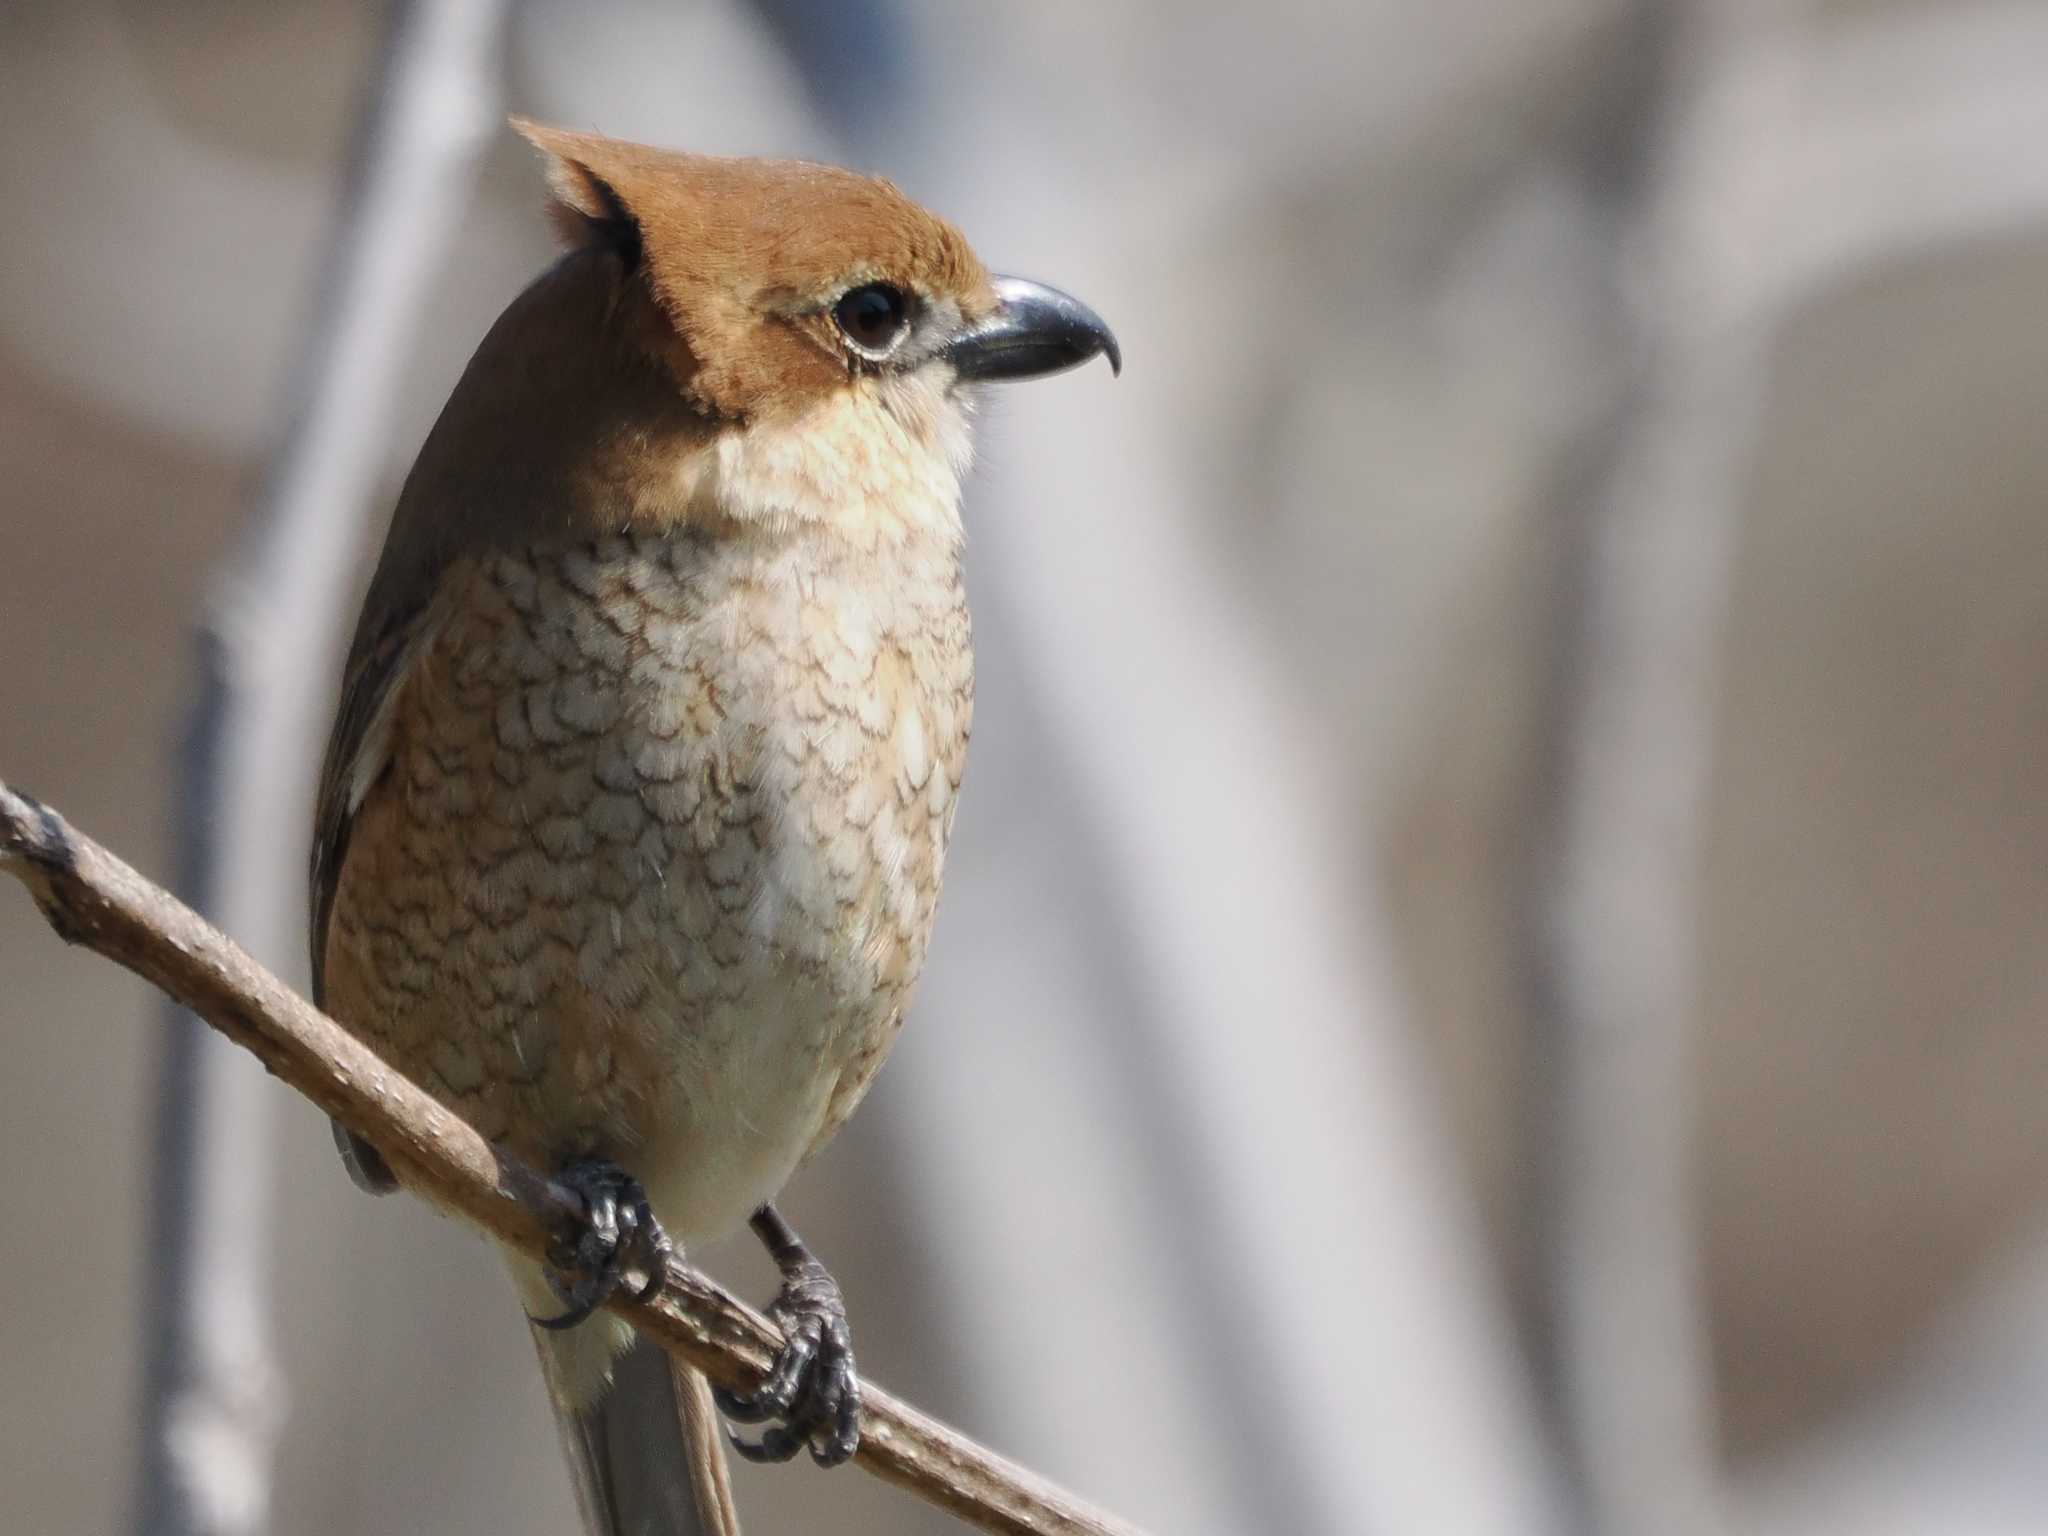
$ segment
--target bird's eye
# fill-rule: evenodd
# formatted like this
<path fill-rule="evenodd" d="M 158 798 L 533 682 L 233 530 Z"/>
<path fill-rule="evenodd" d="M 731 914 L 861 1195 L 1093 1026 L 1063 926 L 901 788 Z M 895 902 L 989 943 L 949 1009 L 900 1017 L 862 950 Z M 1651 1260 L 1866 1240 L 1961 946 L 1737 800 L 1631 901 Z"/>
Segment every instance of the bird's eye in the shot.
<path fill-rule="evenodd" d="M 903 335 L 908 323 L 908 305 L 902 290 L 885 283 L 870 283 L 852 289 L 839 300 L 833 311 L 835 321 L 844 335 L 858 349 L 871 357 L 886 354 Z"/>

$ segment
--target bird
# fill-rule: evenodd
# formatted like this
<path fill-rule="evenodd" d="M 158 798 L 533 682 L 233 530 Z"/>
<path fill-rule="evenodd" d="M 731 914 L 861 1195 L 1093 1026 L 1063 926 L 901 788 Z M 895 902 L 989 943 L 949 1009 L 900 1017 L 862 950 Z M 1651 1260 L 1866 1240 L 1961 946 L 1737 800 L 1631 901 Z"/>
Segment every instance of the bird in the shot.
<path fill-rule="evenodd" d="M 855 1109 L 899 1031 L 929 943 L 974 710 L 973 653 L 962 571 L 962 491 L 982 389 L 1122 355 L 1103 319 L 1059 289 L 989 272 L 956 227 L 881 179 L 819 163 L 683 153 L 514 118 L 543 161 L 561 255 L 512 302 L 482 340 L 404 480 L 346 660 L 314 816 L 309 894 L 315 999 L 345 1027 L 512 1154 L 547 1169 L 582 1198 L 589 1219 L 559 1236 L 545 1263 L 507 1252 L 591 1536 L 698 1532 L 732 1518 L 717 1417 L 767 1426 L 737 1447 L 756 1459 L 843 1462 L 858 1446 L 858 1380 L 843 1295 L 773 1202 Z M 715 1392 L 599 1307 L 619 1285 L 658 1287 L 668 1256 L 748 1225 L 765 1241 L 783 1280 L 769 1311 L 787 1341 L 758 1392 Z M 355 1181 L 379 1193 L 409 1181 L 402 1155 L 335 1127 Z"/>

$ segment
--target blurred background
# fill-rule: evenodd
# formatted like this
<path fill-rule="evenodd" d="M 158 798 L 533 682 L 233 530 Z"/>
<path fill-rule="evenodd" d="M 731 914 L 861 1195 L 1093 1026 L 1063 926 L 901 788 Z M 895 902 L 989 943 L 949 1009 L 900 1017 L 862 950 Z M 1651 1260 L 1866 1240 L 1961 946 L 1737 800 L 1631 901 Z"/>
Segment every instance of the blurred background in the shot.
<path fill-rule="evenodd" d="M 941 6 L 934 0 L 423 1 L 17 0 L 0 21 L 0 770 L 154 876 L 175 876 L 182 819 L 226 850 L 212 910 L 301 985 L 303 831 L 346 624 L 400 477 L 479 336 L 551 252 L 537 165 L 504 112 L 695 150 L 808 155 L 882 172 L 962 225 L 990 264 L 1069 287 L 1113 321 L 1128 360 L 994 401 L 967 507 L 981 670 L 976 741 L 939 930 L 912 1026 L 854 1126 L 791 1190 L 787 1208 L 847 1289 L 868 1375 L 1154 1532 L 2038 1532 L 2048 1520 L 2048 754 L 2048 10 L 2029 0 L 1398 0 Z M 13 894 L 0 901 L 0 1268 L 0 1506 L 15 1531 L 133 1530 L 148 1476 L 146 1392 L 166 1390 L 163 1211 L 201 1210 L 182 1291 L 232 1390 L 171 1405 L 171 1457 L 220 1462 L 216 1532 L 567 1532 L 574 1520 L 524 1327 L 485 1245 L 411 1202 L 360 1199 L 312 1110 L 244 1065 L 178 1057 L 143 986 L 52 936 Z M 738 1468 L 749 1529 L 938 1532 L 956 1527 L 871 1478 Z M 177 748 L 200 701 L 200 630 L 241 651 L 226 690 L 272 710 L 207 809 Z M 214 1194 L 167 1191 L 177 1085 L 209 1084 Z M 740 1242 L 696 1258 L 762 1300 L 770 1267 Z M 250 576 L 297 559 L 288 601 Z"/>

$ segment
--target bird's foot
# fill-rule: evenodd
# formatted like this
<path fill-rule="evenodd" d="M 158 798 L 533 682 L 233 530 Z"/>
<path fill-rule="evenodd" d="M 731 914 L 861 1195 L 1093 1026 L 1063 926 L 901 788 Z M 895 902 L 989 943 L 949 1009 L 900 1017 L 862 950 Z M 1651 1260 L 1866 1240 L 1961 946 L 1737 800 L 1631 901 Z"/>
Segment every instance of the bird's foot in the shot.
<path fill-rule="evenodd" d="M 537 1327 L 558 1331 L 574 1327 L 587 1319 L 625 1283 L 627 1264 L 636 1263 L 646 1278 L 632 1294 L 643 1301 L 658 1292 L 675 1247 L 652 1212 L 643 1186 L 615 1163 L 605 1159 L 588 1158 L 571 1161 L 558 1170 L 557 1179 L 583 1198 L 586 1220 L 555 1238 L 543 1273 L 566 1310 L 556 1317 L 530 1319 Z"/>
<path fill-rule="evenodd" d="M 714 1388 L 717 1404 L 727 1417 L 741 1423 L 770 1423 L 757 1442 L 729 1435 L 736 1453 L 755 1462 L 785 1462 L 807 1447 L 819 1466 L 834 1467 L 851 1458 L 858 1447 L 860 1399 L 847 1314 L 839 1285 L 777 1217 L 780 1241 L 770 1238 L 770 1246 L 783 1273 L 783 1284 L 767 1312 L 784 1334 L 784 1345 L 760 1387 L 747 1394 Z"/>

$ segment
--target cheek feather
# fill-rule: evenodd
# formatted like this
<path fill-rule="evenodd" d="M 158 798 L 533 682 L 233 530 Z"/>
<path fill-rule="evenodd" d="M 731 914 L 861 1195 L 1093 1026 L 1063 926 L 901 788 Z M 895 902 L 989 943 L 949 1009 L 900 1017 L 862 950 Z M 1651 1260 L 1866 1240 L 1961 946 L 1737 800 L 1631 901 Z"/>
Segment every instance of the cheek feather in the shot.
<path fill-rule="evenodd" d="M 862 548 L 937 539 L 950 549 L 962 539 L 959 507 L 961 482 L 972 455 L 966 410 L 941 381 L 916 374 L 858 378 L 788 421 L 730 427 L 681 470 L 685 500 L 704 513 L 769 528 L 824 524 Z"/>

